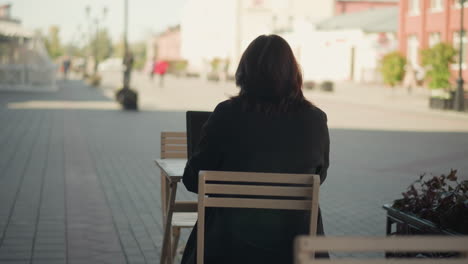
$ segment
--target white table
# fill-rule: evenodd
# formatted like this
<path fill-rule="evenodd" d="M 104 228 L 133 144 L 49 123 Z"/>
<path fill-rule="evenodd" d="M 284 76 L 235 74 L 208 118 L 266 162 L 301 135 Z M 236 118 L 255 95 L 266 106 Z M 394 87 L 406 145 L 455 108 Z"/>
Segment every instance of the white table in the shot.
<path fill-rule="evenodd" d="M 161 169 L 162 185 L 161 187 L 162 199 L 163 226 L 164 228 L 163 247 L 161 253 L 160 264 L 167 263 L 173 264 L 173 256 L 177 249 L 172 245 L 171 238 L 171 230 L 174 225 L 173 218 L 174 213 L 177 212 L 179 217 L 176 226 L 181 227 L 191 227 L 194 223 L 194 217 L 196 220 L 197 205 L 197 201 L 176 201 L 177 185 L 182 179 L 182 177 L 187 160 L 185 159 L 156 159 L 155 162 L 157 166 Z M 178 234 L 175 234 L 175 241 L 178 240 Z"/>

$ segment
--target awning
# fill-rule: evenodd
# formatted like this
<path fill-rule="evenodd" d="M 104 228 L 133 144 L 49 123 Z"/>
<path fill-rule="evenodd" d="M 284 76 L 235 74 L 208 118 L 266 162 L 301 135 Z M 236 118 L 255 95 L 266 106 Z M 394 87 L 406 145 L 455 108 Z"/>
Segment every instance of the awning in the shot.
<path fill-rule="evenodd" d="M 33 37 L 33 32 L 23 27 L 18 23 L 10 21 L 5 21 L 0 20 L 0 36 L 3 36 L 12 38 L 14 37 L 29 38 Z"/>

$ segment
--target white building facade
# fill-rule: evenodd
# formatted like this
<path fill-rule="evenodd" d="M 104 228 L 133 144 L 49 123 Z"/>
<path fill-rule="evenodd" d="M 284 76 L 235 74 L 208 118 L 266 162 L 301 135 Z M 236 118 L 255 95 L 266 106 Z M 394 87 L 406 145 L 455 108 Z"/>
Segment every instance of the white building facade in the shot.
<path fill-rule="evenodd" d="M 290 43 L 293 49 L 301 51 L 296 53 L 303 70 L 304 80 L 321 82 L 326 80 L 335 81 L 352 81 L 364 83 L 380 83 L 382 79 L 379 69 L 381 60 L 384 55 L 397 49 L 397 39 L 396 35 L 398 19 L 397 7 L 386 7 L 337 16 L 327 19 L 316 24 L 302 27 L 292 34 Z"/>
<path fill-rule="evenodd" d="M 300 21 L 316 22 L 333 15 L 334 9 L 334 0 L 254 0 L 189 0 L 183 12 L 181 22 L 181 56 L 189 62 L 189 71 L 200 72 L 205 72 L 209 71 L 211 61 L 216 58 L 229 61 L 228 73 L 232 74 L 236 69 L 239 60 L 242 53 L 251 41 L 261 34 L 286 34 L 294 31 Z"/>

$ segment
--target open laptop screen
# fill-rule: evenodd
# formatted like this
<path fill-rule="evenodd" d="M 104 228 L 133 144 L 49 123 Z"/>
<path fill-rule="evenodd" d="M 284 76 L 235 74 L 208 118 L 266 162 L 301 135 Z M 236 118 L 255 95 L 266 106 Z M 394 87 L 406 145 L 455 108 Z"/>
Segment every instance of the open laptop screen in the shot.
<path fill-rule="evenodd" d="M 186 116 L 187 145 L 188 157 L 190 159 L 194 153 L 198 150 L 198 145 L 200 141 L 201 137 L 201 131 L 203 126 L 209 118 L 212 112 L 198 111 L 187 111 Z"/>

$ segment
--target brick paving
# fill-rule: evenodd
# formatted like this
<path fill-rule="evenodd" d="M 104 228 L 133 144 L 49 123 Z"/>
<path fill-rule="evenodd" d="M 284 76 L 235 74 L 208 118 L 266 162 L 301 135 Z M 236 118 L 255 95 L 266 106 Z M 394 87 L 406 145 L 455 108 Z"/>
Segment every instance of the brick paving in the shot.
<path fill-rule="evenodd" d="M 172 109 L 158 110 L 156 105 L 139 112 L 124 112 L 111 100 L 102 95 L 101 91 L 84 85 L 78 81 L 59 82 L 61 90 L 51 93 L 25 93 L 0 92 L 0 263 L 158 263 L 162 238 L 159 172 L 151 161 L 159 156 L 159 136 L 161 131 L 183 131 L 185 122 L 184 105 L 175 104 Z M 398 197 L 403 189 L 421 172 L 442 173 L 451 168 L 458 168 L 462 175 L 468 175 L 468 136 L 465 119 L 419 112 L 378 108 L 373 106 L 333 101 L 333 97 L 317 98 L 319 104 L 330 114 L 332 148 L 329 175 L 321 190 L 321 205 L 324 217 L 326 234 L 335 235 L 352 235 L 361 234 L 384 235 L 385 214 L 380 205 Z M 360 127 L 348 126 L 349 119 L 358 118 L 351 113 L 358 113 Z M 179 197 L 183 199 L 195 199 L 180 187 Z M 148 106 L 152 100 L 151 93 L 143 93 Z M 163 89 L 171 89 L 170 78 Z M 219 100 L 223 94 L 207 98 Z M 217 102 L 206 102 L 207 109 Z M 417 126 L 425 127 L 424 131 L 414 130 Z M 198 90 L 202 96 L 206 91 Z"/>

